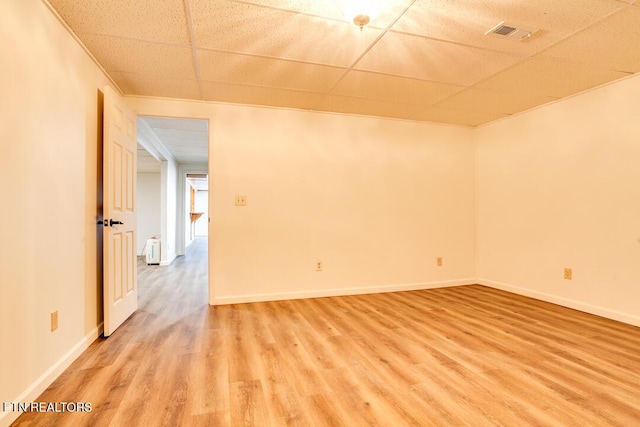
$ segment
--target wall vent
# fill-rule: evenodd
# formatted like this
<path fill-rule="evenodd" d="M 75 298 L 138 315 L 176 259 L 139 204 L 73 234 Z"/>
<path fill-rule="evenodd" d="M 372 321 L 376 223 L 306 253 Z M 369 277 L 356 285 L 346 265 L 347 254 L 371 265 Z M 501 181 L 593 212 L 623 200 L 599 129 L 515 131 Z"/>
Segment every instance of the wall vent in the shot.
<path fill-rule="evenodd" d="M 518 41 L 520 41 L 530 37 L 533 31 L 524 29 L 511 24 L 507 24 L 503 21 L 486 32 L 485 31 L 485 35 Z"/>

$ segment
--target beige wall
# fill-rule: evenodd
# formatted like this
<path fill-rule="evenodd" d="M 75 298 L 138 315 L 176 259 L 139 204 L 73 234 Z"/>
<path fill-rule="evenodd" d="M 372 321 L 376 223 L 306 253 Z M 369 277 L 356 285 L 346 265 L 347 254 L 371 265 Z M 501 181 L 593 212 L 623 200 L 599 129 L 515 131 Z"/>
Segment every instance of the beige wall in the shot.
<path fill-rule="evenodd" d="M 211 277 L 213 302 L 217 303 L 418 288 L 473 282 L 475 275 L 474 157 L 473 130 L 466 128 L 339 115 L 251 107 L 138 98 L 127 98 L 139 114 L 210 119 L 210 168 L 213 190 L 210 197 L 212 225 Z M 247 196 L 247 207 L 233 206 L 236 193 Z M 323 272 L 315 272 L 315 261 L 323 261 Z M 444 267 L 437 267 L 434 260 L 439 256 L 444 257 Z"/>
<path fill-rule="evenodd" d="M 161 213 L 162 209 L 161 200 L 161 172 L 138 172 L 136 183 L 136 214 L 137 226 L 136 230 L 137 236 L 136 249 L 137 255 L 144 255 L 144 251 L 147 241 L 152 237 L 161 235 Z"/>
<path fill-rule="evenodd" d="M 41 1 L 3 0 L 0 4 L 0 49 L 2 53 L 0 103 L 0 141 L 2 152 L 0 159 L 0 197 L 2 201 L 0 216 L 0 401 L 13 401 L 20 397 L 37 398 L 38 385 L 46 384 L 76 352 L 97 337 L 97 326 L 101 321 L 99 272 L 97 268 L 97 181 L 99 159 L 98 146 L 98 90 L 109 82 Z M 50 312 L 59 311 L 59 330 L 50 333 Z M 0 426 L 16 414 L 0 412 Z"/>
<path fill-rule="evenodd" d="M 485 283 L 632 323 L 640 326 L 640 195 L 640 75 L 521 115 L 479 128 L 476 135 L 478 147 L 478 276 Z M 564 267 L 573 268 L 573 281 L 563 280 Z"/>

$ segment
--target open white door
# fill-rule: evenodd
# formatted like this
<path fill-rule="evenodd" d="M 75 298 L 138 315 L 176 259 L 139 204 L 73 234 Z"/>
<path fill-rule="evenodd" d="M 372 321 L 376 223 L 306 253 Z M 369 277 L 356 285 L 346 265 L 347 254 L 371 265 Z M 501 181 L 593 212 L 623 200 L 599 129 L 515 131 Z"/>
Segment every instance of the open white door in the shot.
<path fill-rule="evenodd" d="M 110 87 L 105 87 L 104 94 L 103 145 L 104 143 L 103 164 L 104 205 L 103 203 L 104 233 L 103 267 L 104 275 L 103 295 L 104 317 L 104 337 L 110 336 L 137 308 L 136 255 L 135 175 L 137 147 L 136 140 L 136 116 L 124 103 L 123 99 Z"/>

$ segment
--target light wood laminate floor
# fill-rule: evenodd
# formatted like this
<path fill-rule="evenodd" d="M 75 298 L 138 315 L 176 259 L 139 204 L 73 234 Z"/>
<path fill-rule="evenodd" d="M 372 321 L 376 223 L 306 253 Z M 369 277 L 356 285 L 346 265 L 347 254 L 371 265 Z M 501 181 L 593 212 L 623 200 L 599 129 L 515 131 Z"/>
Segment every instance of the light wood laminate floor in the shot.
<path fill-rule="evenodd" d="M 200 240 L 187 255 L 166 268 L 141 266 L 139 286 L 139 309 L 112 337 L 98 340 L 40 396 L 39 401 L 89 401 L 94 407 L 90 414 L 24 414 L 15 425 L 44 426 L 286 426 L 640 426 L 640 328 L 481 286 L 468 286 L 408 292 L 208 307 L 206 299 L 206 248 Z"/>

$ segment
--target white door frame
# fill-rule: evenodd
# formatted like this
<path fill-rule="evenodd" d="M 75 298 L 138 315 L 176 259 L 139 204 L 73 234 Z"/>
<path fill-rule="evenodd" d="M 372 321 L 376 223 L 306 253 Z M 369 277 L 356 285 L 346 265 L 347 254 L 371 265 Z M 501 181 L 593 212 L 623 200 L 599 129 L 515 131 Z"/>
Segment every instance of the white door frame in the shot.
<path fill-rule="evenodd" d="M 138 117 L 161 117 L 187 119 L 205 120 L 208 124 L 208 163 L 190 163 L 178 165 L 178 180 L 177 199 L 184 201 L 185 197 L 184 193 L 186 184 L 186 173 L 207 173 L 209 178 L 209 218 L 213 216 L 212 203 L 212 156 L 211 150 L 212 144 L 212 121 L 210 117 L 193 115 L 184 115 L 180 114 L 176 115 L 174 111 L 166 111 L 161 108 L 157 109 L 151 111 L 143 109 L 137 111 Z M 180 203 L 176 203 L 176 238 L 175 247 L 177 255 L 184 255 L 185 251 L 184 243 L 185 227 L 184 206 Z M 210 255 L 212 251 L 212 227 L 209 221 L 208 246 L 208 252 L 209 256 L 208 263 L 208 303 L 213 306 L 214 296 L 214 291 L 212 283 L 212 276 L 211 272 L 212 266 Z"/>

